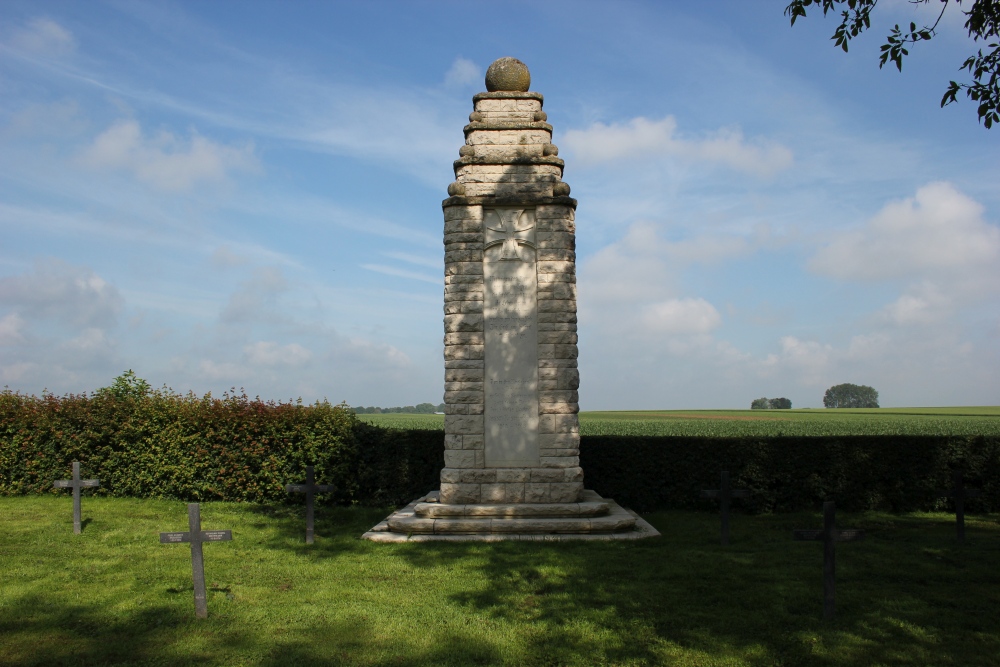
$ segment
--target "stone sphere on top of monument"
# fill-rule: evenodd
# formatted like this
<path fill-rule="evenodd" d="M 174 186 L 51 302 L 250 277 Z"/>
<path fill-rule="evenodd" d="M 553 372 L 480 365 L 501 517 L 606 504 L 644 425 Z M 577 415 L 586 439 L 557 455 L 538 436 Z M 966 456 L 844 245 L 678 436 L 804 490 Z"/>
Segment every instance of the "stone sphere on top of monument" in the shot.
<path fill-rule="evenodd" d="M 503 57 L 494 61 L 487 70 L 485 80 L 487 92 L 525 92 L 529 90 L 531 78 L 527 66 L 521 61 L 512 57 Z"/>

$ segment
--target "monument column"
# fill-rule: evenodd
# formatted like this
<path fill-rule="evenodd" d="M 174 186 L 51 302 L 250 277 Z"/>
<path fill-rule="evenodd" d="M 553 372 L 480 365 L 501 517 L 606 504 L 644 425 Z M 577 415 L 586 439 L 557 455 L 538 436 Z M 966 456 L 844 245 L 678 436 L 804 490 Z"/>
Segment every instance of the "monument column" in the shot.
<path fill-rule="evenodd" d="M 529 92 L 530 76 L 526 65 L 512 58 L 503 58 L 491 64 L 486 77 L 487 92 L 473 96 L 474 107 L 454 169 L 456 177 L 443 204 L 445 223 L 445 466 L 441 476 L 440 502 L 448 504 L 489 503 L 561 503 L 578 501 L 583 490 L 583 472 L 579 465 L 578 394 L 574 200 L 562 178 L 564 163 L 552 141 L 552 126 L 547 123 L 541 94 Z"/>
<path fill-rule="evenodd" d="M 448 186 L 449 198 L 443 201 L 445 268 L 444 284 L 445 448 L 440 487 L 395 512 L 362 536 L 380 542 L 448 540 L 636 539 L 660 534 L 644 520 L 591 490 L 584 490 L 579 457 L 576 278 L 575 269 L 575 202 L 562 178 L 564 163 L 554 145 L 540 94 L 529 91 L 530 77 L 527 67 L 515 58 L 501 58 L 488 67 L 485 92 L 475 95 L 463 145 L 454 164 L 456 180 Z"/>

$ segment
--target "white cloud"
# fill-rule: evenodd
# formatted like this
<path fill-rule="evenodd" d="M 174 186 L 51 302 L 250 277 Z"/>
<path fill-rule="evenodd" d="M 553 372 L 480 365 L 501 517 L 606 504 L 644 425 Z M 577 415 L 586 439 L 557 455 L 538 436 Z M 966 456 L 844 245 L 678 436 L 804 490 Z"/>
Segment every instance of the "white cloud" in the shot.
<path fill-rule="evenodd" d="M 215 381 L 236 382 L 248 376 L 247 369 L 243 366 L 238 364 L 226 362 L 217 362 L 210 360 L 201 360 L 198 367 L 199 375 L 204 378 L 211 381 Z"/>
<path fill-rule="evenodd" d="M 258 341 L 243 348 L 246 357 L 250 363 L 268 366 L 282 365 L 289 366 L 299 366 L 308 361 L 313 356 L 309 350 L 296 343 L 284 345 L 271 341 Z"/>
<path fill-rule="evenodd" d="M 445 84 L 451 86 L 460 86 L 469 85 L 483 82 L 482 70 L 472 61 L 458 56 L 452 64 L 445 76 Z"/>
<path fill-rule="evenodd" d="M 884 307 L 880 313 L 885 320 L 892 324 L 900 325 L 921 324 L 930 324 L 944 320 L 952 314 L 958 304 L 937 286 L 933 283 L 926 281 L 911 287 L 895 301 Z"/>
<path fill-rule="evenodd" d="M 821 383 L 824 376 L 830 368 L 837 353 L 831 345 L 813 341 L 804 341 L 792 336 L 785 336 L 780 339 L 781 350 L 779 354 L 769 354 L 762 365 L 766 367 L 786 368 L 796 374 L 801 382 L 812 385 Z"/>
<path fill-rule="evenodd" d="M 226 245 L 221 245 L 214 250 L 210 258 L 210 262 L 214 268 L 232 268 L 241 266 L 248 263 L 248 258 L 242 255 L 235 253 Z"/>
<path fill-rule="evenodd" d="M 238 290 L 232 294 L 221 314 L 222 321 L 228 323 L 254 321 L 267 318 L 272 316 L 278 295 L 288 290 L 288 283 L 280 269 L 273 267 L 262 267 L 254 270 L 252 277 L 244 282 Z"/>
<path fill-rule="evenodd" d="M 843 234 L 817 253 L 809 262 L 809 268 L 815 272 L 846 280 L 877 280 L 934 275 L 956 276 L 964 274 L 979 280 L 1000 280 L 1000 228 L 983 220 L 983 207 L 947 182 L 934 182 L 919 188 L 914 197 L 888 203 L 860 229 Z"/>
<path fill-rule="evenodd" d="M 637 117 L 625 124 L 610 124 L 596 123 L 585 130 L 567 130 L 563 143 L 573 154 L 574 160 L 584 164 L 594 164 L 626 158 L 663 155 L 674 156 L 689 161 L 721 164 L 736 170 L 762 177 L 768 177 L 791 166 L 793 159 L 792 152 L 782 145 L 764 140 L 746 141 L 738 128 L 723 128 L 703 138 L 696 139 L 677 137 L 677 123 L 672 115 L 658 121 Z"/>
<path fill-rule="evenodd" d="M 225 182 L 232 171 L 255 171 L 259 169 L 259 163 L 250 144 L 238 148 L 219 144 L 192 132 L 191 140 L 185 141 L 164 130 L 153 137 L 145 137 L 138 122 L 131 119 L 117 122 L 95 139 L 82 155 L 83 162 L 91 167 L 121 169 L 132 172 L 139 180 L 160 189 L 173 192 L 187 190 L 202 182 Z"/>
<path fill-rule="evenodd" d="M 88 327 L 81 332 L 80 335 L 68 341 L 64 345 L 65 348 L 73 351 L 86 353 L 103 351 L 112 345 L 104 330 L 94 327 Z"/>
<path fill-rule="evenodd" d="M 647 303 L 674 296 L 676 277 L 679 271 L 693 264 L 711 264 L 753 252 L 754 244 L 739 236 L 702 236 L 676 241 L 666 241 L 660 234 L 660 225 L 645 220 L 632 224 L 621 239 L 605 247 L 582 262 L 580 274 L 581 296 L 602 303 L 641 301 Z"/>
<path fill-rule="evenodd" d="M 19 314 L 34 318 L 49 318 L 77 326 L 107 328 L 114 325 L 124 302 L 116 287 L 108 283 L 90 269 L 71 265 L 58 259 L 36 260 L 33 270 L 22 275 L 0 278 L 0 304 L 12 305 Z"/>
<path fill-rule="evenodd" d="M 31 103 L 11 115 L 8 123 L 0 132 L 0 136 L 24 140 L 39 137 L 51 138 L 73 136 L 83 132 L 86 126 L 86 120 L 80 112 L 79 105 L 75 100 L 67 99 L 50 103 Z"/>
<path fill-rule="evenodd" d="M 72 34 L 65 28 L 51 19 L 40 17 L 32 20 L 27 25 L 12 36 L 11 43 L 14 47 L 34 55 L 46 57 L 55 57 L 69 54 L 75 50 L 75 40 Z"/>
<path fill-rule="evenodd" d="M 24 341 L 23 333 L 25 322 L 15 311 L 0 318 L 0 345 L 15 345 Z"/>
<path fill-rule="evenodd" d="M 683 298 L 681 299 L 670 299 L 646 306 L 642 311 L 641 322 L 646 329 L 654 333 L 677 334 L 693 334 L 706 333 L 718 327 L 721 323 L 721 316 L 713 305 L 701 298 Z"/>

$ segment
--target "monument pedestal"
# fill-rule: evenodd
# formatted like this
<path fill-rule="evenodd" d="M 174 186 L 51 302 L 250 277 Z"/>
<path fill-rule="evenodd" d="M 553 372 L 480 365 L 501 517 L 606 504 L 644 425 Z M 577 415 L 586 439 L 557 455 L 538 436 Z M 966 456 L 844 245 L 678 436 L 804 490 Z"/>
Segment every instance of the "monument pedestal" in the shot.
<path fill-rule="evenodd" d="M 440 489 L 395 512 L 363 537 L 384 541 L 427 539 L 618 539 L 658 535 L 653 528 L 630 512 L 584 488 L 584 473 L 579 462 L 579 387 L 575 258 L 575 201 L 562 178 L 564 163 L 555 147 L 540 93 L 528 92 L 531 76 L 522 62 L 503 57 L 491 65 L 485 78 L 488 91 L 473 96 L 474 109 L 464 130 L 466 140 L 454 164 L 455 178 L 443 203 L 445 266 L 444 286 L 445 450 Z"/>
<path fill-rule="evenodd" d="M 432 541 L 487 541 L 520 540 L 553 541 L 586 539 L 593 540 L 624 540 L 658 536 L 658 532 L 647 522 L 634 513 L 621 507 L 612 500 L 601 498 L 595 491 L 585 490 L 579 503 L 559 503 L 470 504 L 464 505 L 439 503 L 439 492 L 432 492 L 395 512 L 363 535 L 364 539 L 381 542 Z"/>

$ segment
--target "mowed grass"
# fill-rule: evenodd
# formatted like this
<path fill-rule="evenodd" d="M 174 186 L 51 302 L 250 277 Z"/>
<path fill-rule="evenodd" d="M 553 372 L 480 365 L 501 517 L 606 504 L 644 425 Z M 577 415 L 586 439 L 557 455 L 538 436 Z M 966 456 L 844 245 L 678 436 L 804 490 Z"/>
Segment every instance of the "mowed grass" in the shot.
<path fill-rule="evenodd" d="M 316 545 L 304 545 L 303 508 L 203 503 L 203 529 L 233 529 L 233 541 L 205 545 L 209 619 L 194 619 L 189 546 L 158 544 L 157 532 L 187 530 L 185 504 L 179 501 L 84 498 L 84 534 L 73 536 L 70 496 L 0 498 L 0 568 L 0 665 L 678 665 L 682 666 L 793 665 L 971 665 L 1000 665 L 1000 514 L 968 517 L 966 544 L 956 544 L 954 518 L 946 514 L 838 514 L 838 525 L 867 529 L 868 540 L 837 546 L 838 612 L 834 622 L 821 620 L 821 546 L 791 540 L 792 529 L 821 527 L 820 512 L 732 518 L 732 545 L 720 547 L 717 514 L 664 511 L 646 516 L 665 536 L 636 542 L 375 544 L 357 538 L 385 514 L 385 510 L 322 508 L 318 512 Z"/>
<path fill-rule="evenodd" d="M 580 413 L 581 435 L 678 436 L 713 436 L 717 437 L 835 435 L 1000 435 L 1000 407 L 982 407 L 847 409 L 804 409 L 765 411 L 735 410 L 633 411 L 586 411 Z M 444 415 L 387 414 L 367 415 L 357 417 L 374 424 L 393 428 L 442 430 L 444 426 Z"/>

